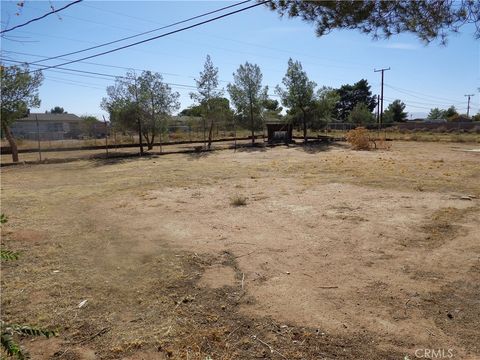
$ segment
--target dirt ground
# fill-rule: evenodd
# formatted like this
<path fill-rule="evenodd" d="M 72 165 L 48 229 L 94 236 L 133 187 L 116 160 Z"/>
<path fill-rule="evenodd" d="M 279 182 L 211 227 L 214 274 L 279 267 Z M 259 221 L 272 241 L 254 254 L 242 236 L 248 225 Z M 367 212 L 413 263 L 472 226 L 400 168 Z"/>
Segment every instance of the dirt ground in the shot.
<path fill-rule="evenodd" d="M 398 359 L 433 358 L 441 352 L 443 358 L 480 359 L 480 154 L 477 143 L 446 143 L 394 142 L 390 150 L 356 152 L 341 144 L 307 147 L 282 147 L 117 160 L 83 160 L 70 163 L 16 166 L 2 169 L 2 212 L 9 216 L 9 222 L 2 226 L 2 246 L 22 253 L 19 260 L 2 263 L 2 320 L 32 324 L 59 331 L 58 338 L 21 340 L 35 359 Z M 232 197 L 246 196 L 246 206 L 232 206 Z"/>

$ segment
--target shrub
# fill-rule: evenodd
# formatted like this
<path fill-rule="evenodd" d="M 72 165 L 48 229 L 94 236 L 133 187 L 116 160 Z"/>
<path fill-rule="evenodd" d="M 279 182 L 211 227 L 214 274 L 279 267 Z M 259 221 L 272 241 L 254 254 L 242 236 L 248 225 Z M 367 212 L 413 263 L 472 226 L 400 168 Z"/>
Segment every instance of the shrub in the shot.
<path fill-rule="evenodd" d="M 245 206 L 247 203 L 247 199 L 246 197 L 242 195 L 236 194 L 230 198 L 230 204 L 237 207 L 240 206 Z"/>
<path fill-rule="evenodd" d="M 346 135 L 346 139 L 350 144 L 354 150 L 370 150 L 371 147 L 370 142 L 369 134 L 368 130 L 362 127 L 357 128 L 349 131 Z"/>

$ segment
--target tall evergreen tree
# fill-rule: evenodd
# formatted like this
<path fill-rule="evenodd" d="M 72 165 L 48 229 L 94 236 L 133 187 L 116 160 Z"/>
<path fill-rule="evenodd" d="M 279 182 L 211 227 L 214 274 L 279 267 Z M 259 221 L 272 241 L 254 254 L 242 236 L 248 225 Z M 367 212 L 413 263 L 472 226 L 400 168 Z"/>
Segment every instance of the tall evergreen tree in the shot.
<path fill-rule="evenodd" d="M 314 94 L 316 83 L 310 80 L 299 61 L 294 61 L 290 58 L 288 62 L 288 66 L 287 71 L 282 81 L 285 87 L 285 90 L 279 86 L 276 87 L 276 92 L 281 98 L 282 104 L 287 107 L 292 111 L 301 111 L 303 127 L 304 143 L 307 143 L 307 114 L 312 108 L 314 104 Z"/>

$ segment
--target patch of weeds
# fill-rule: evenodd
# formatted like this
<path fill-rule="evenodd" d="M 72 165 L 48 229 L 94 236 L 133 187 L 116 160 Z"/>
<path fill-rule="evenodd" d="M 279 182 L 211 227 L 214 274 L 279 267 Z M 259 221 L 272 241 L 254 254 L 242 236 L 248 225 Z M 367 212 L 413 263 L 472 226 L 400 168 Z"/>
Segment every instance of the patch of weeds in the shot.
<path fill-rule="evenodd" d="M 238 194 L 236 194 L 230 198 L 230 205 L 237 207 L 242 206 L 246 206 L 247 204 L 247 199 L 245 196 Z"/>

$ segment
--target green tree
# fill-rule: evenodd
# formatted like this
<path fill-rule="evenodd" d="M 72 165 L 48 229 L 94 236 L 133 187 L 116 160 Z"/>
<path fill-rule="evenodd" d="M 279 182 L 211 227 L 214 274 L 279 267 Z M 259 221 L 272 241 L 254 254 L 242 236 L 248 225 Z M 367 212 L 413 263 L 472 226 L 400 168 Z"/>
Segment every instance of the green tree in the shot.
<path fill-rule="evenodd" d="M 1 127 L 2 135 L 6 137 L 11 149 L 13 162 L 18 162 L 18 150 L 16 142 L 10 130 L 10 125 L 18 119 L 27 115 L 30 107 L 39 107 L 41 102 L 39 97 L 38 90 L 43 80 L 42 72 L 36 71 L 30 74 L 28 65 L 18 66 L 4 66 L 0 64 L 1 91 L 0 95 L 1 109 Z"/>
<path fill-rule="evenodd" d="M 459 114 L 454 105 L 451 105 L 446 111 L 445 109 L 444 116 L 448 119 L 450 119 L 458 115 L 460 115 Z"/>
<path fill-rule="evenodd" d="M 181 116 L 187 116 L 198 117 L 202 116 L 202 107 L 198 105 L 196 106 L 194 105 L 182 110 L 179 114 Z"/>
<path fill-rule="evenodd" d="M 445 111 L 438 108 L 432 108 L 429 113 L 427 117 L 427 119 L 432 120 L 441 119 L 445 118 Z"/>
<path fill-rule="evenodd" d="M 107 88 L 107 97 L 103 99 L 101 105 L 103 109 L 109 112 L 112 125 L 118 129 L 126 131 L 132 131 L 138 128 L 139 136 L 144 138 L 147 143 L 148 149 L 152 149 L 156 136 L 164 131 L 166 126 L 166 120 L 180 105 L 178 100 L 180 95 L 176 92 L 172 92 L 171 88 L 163 82 L 161 74 L 145 71 L 139 76 L 129 71 L 126 76 L 117 78 L 114 85 Z M 141 152 L 143 152 L 143 146 L 141 145 Z"/>
<path fill-rule="evenodd" d="M 282 119 L 282 117 L 281 113 L 283 109 L 280 105 L 279 101 L 277 100 L 266 98 L 263 102 L 262 107 L 263 105 L 264 111 L 264 118 L 267 119 L 274 119 L 278 120 Z"/>
<path fill-rule="evenodd" d="M 313 126 L 318 129 L 324 127 L 328 123 L 334 120 L 335 115 L 335 111 L 337 104 L 340 99 L 338 92 L 334 88 L 324 86 L 318 90 L 317 93 L 314 105 L 314 113 Z"/>
<path fill-rule="evenodd" d="M 407 120 L 408 114 L 409 113 L 404 112 L 406 106 L 401 100 L 397 99 L 392 102 L 387 108 L 385 112 L 383 117 L 384 123 L 400 122 L 404 122 Z"/>
<path fill-rule="evenodd" d="M 363 79 L 352 85 L 347 84 L 340 87 L 337 91 L 340 98 L 336 105 L 336 114 L 338 119 L 345 122 L 348 118 L 349 114 L 358 103 L 364 103 L 372 113 L 376 106 L 376 99 L 372 94 L 370 86 L 367 80 Z"/>
<path fill-rule="evenodd" d="M 374 123 L 375 121 L 374 115 L 372 113 L 366 104 L 362 103 L 357 103 L 350 113 L 348 118 L 349 122 L 358 125 L 366 126 Z"/>
<path fill-rule="evenodd" d="M 293 111 L 300 111 L 302 118 L 304 139 L 304 143 L 307 143 L 307 115 L 314 103 L 314 91 L 316 86 L 316 82 L 310 81 L 300 62 L 298 61 L 294 61 L 290 58 L 288 62 L 288 66 L 287 71 L 282 81 L 286 89 L 284 89 L 277 85 L 276 90 L 277 93 L 280 97 L 283 105 L 289 108 Z"/>
<path fill-rule="evenodd" d="M 213 65 L 210 55 L 208 55 L 204 64 L 204 70 L 200 74 L 199 78 L 195 79 L 197 88 L 197 93 L 190 93 L 191 98 L 195 100 L 202 108 L 202 114 L 204 118 L 204 121 L 209 120 L 210 122 L 208 138 L 208 148 L 210 149 L 212 140 L 213 130 L 215 119 L 214 109 L 210 108 L 211 102 L 209 101 L 213 98 L 221 97 L 224 92 L 221 90 L 217 90 L 218 86 L 218 68 Z"/>
<path fill-rule="evenodd" d="M 243 118 L 248 118 L 251 132 L 252 144 L 255 142 L 255 130 L 261 123 L 261 118 L 264 104 L 267 99 L 268 88 L 262 86 L 263 75 L 258 65 L 246 62 L 244 65 L 240 65 L 236 72 L 233 74 L 234 82 L 227 85 L 227 87 L 230 97 L 236 109 L 236 113 Z"/>
<path fill-rule="evenodd" d="M 67 112 L 63 110 L 65 109 L 62 107 L 56 106 L 50 110 L 50 113 L 55 114 L 62 114 L 67 113 Z"/>
<path fill-rule="evenodd" d="M 95 128 L 99 121 L 95 116 L 94 116 L 85 115 L 80 117 L 83 121 L 82 125 L 82 129 L 83 133 L 87 135 L 89 137 L 94 137 L 95 135 Z"/>
<path fill-rule="evenodd" d="M 142 125 L 141 113 L 139 99 L 139 88 L 138 79 L 135 72 L 127 72 L 125 76 L 120 76 L 115 79 L 114 85 L 108 86 L 106 90 L 107 96 L 102 99 L 101 108 L 109 113 L 110 121 L 114 128 L 123 132 L 138 131 L 140 152 L 143 156 Z"/>
<path fill-rule="evenodd" d="M 393 1 L 373 0 L 359 1 L 355 0 L 331 1 L 273 0 L 266 4 L 269 8 L 289 17 L 297 17 L 315 25 L 317 36 L 323 36 L 337 29 L 356 29 L 363 33 L 370 34 L 375 39 L 382 37 L 386 38 L 401 33 L 413 33 L 426 44 L 438 38 L 444 45 L 449 33 L 456 33 L 463 26 L 470 23 L 475 25 L 474 38 L 480 38 L 480 5 L 479 1 L 467 0 L 456 1 L 448 0 L 422 0 L 418 1 L 406 0 Z"/>
<path fill-rule="evenodd" d="M 156 135 L 165 133 L 166 127 L 166 120 L 171 116 L 173 112 L 179 109 L 180 105 L 178 100 L 181 95 L 177 92 L 173 92 L 169 85 L 163 82 L 163 78 L 160 74 L 149 71 L 144 71 L 138 79 L 139 89 L 139 102 L 141 111 L 140 114 L 144 116 L 143 127 L 143 136 L 147 142 L 148 150 L 152 149 Z"/>

